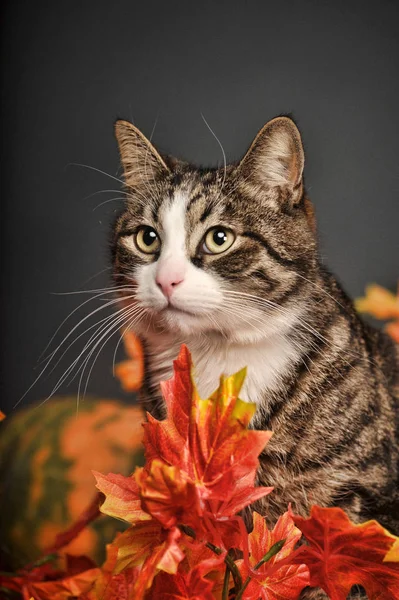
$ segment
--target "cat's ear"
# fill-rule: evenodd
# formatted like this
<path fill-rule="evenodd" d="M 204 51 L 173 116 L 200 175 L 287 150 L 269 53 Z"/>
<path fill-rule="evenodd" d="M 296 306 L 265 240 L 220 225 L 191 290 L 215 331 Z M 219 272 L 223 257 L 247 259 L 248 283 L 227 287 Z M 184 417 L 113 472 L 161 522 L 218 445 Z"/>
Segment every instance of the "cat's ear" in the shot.
<path fill-rule="evenodd" d="M 118 143 L 121 160 L 124 171 L 124 178 L 127 186 L 134 188 L 150 183 L 159 178 L 168 174 L 170 171 L 165 162 L 151 143 L 135 126 L 128 122 L 123 120 L 117 120 L 115 124 L 115 135 Z"/>
<path fill-rule="evenodd" d="M 240 163 L 238 168 L 248 177 L 253 178 L 258 185 L 262 185 L 266 188 L 278 187 L 287 189 L 292 195 L 292 202 L 299 202 L 302 191 L 302 177 L 304 165 L 304 153 L 300 133 L 294 122 L 289 117 L 277 117 L 266 124 L 258 133 L 248 151 Z"/>

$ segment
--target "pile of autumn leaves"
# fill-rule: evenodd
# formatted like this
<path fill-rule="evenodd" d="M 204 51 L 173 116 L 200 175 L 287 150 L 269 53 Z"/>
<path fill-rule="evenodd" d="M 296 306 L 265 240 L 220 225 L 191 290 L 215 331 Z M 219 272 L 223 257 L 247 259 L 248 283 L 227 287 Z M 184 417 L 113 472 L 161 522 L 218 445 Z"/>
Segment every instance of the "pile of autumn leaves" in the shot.
<path fill-rule="evenodd" d="M 158 421 L 148 415 L 144 436 L 146 467 L 137 469 L 130 478 L 115 474 L 103 475 L 95 472 L 98 488 L 105 498 L 100 511 L 128 523 L 130 527 L 107 548 L 108 556 L 102 568 L 73 559 L 61 578 L 35 582 L 34 576 L 14 588 L 22 591 L 25 600 L 65 600 L 73 596 L 83 600 L 214 600 L 297 599 L 305 586 L 322 587 L 332 600 L 345 600 L 353 584 L 363 585 L 370 599 L 399 599 L 399 541 L 374 521 L 354 526 L 341 509 L 313 507 L 310 518 L 302 518 L 289 510 L 282 515 L 273 529 L 269 529 L 264 518 L 255 512 L 253 531 L 248 534 L 239 512 L 253 502 L 273 492 L 271 488 L 255 487 L 255 478 L 259 456 L 272 433 L 247 429 L 256 406 L 240 401 L 238 395 L 245 376 L 245 371 L 221 380 L 219 389 L 207 400 L 200 399 L 192 382 L 190 353 L 184 346 L 175 364 L 173 379 L 163 384 L 163 392 L 168 411 L 166 420 Z M 30 572 L 34 573 L 49 566 L 37 565 Z"/>

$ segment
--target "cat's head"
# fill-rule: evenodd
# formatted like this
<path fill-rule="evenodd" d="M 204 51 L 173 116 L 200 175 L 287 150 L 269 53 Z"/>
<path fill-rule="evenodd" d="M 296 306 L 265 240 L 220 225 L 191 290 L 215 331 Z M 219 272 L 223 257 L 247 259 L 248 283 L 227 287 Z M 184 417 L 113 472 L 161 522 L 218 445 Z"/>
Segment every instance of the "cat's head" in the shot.
<path fill-rule="evenodd" d="M 303 180 L 304 154 L 300 134 L 294 122 L 286 117 L 278 117 L 266 124 L 258 134 L 246 154 L 238 164 L 212 169 L 199 168 L 161 155 L 137 128 L 125 121 L 116 121 L 116 130 L 126 186 L 126 206 L 115 225 L 113 247 L 115 281 L 118 287 L 124 287 L 125 303 L 130 304 L 133 328 L 137 330 L 169 331 L 185 336 L 205 333 L 241 342 L 252 341 L 281 332 L 292 325 L 305 306 L 307 280 L 312 279 L 317 260 L 312 208 L 305 194 Z"/>

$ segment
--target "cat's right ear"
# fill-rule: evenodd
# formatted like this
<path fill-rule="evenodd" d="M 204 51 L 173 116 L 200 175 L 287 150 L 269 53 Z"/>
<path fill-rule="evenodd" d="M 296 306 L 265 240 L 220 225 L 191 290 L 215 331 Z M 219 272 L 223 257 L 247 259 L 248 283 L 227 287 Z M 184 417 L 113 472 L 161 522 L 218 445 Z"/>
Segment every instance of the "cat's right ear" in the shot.
<path fill-rule="evenodd" d="M 115 134 L 118 144 L 122 164 L 124 171 L 124 176 L 125 182 L 128 187 L 136 188 L 150 183 L 159 178 L 166 175 L 170 172 L 168 167 L 157 151 L 151 143 L 135 126 L 128 122 L 123 120 L 117 120 L 115 124 Z"/>
<path fill-rule="evenodd" d="M 260 131 L 239 165 L 239 168 L 246 178 L 251 178 L 258 184 L 268 188 L 286 188 L 290 193 L 294 204 L 300 200 L 302 195 L 302 179 L 304 164 L 304 153 L 300 133 L 293 120 L 287 117 L 278 117 L 268 122 Z"/>

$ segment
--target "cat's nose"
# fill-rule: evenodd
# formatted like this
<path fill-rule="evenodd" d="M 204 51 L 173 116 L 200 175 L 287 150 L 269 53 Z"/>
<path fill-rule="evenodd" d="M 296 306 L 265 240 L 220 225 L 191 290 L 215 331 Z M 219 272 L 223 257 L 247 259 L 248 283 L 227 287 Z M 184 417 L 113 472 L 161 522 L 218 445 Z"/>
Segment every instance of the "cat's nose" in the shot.
<path fill-rule="evenodd" d="M 156 283 L 166 298 L 170 298 L 173 292 L 177 286 L 183 282 L 184 276 L 180 274 L 176 274 L 170 275 L 164 274 L 166 275 L 158 275 L 156 278 Z"/>

